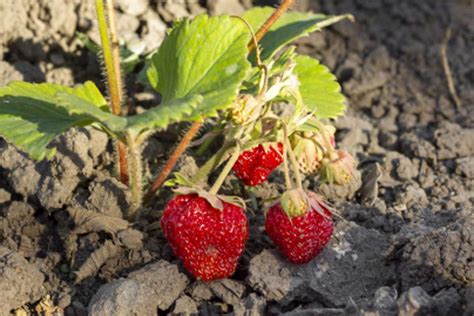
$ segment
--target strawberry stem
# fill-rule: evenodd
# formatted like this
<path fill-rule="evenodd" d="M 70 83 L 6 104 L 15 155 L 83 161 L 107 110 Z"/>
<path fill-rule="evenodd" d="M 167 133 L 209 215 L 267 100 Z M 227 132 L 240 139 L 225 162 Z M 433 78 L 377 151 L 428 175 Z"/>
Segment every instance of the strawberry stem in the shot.
<path fill-rule="evenodd" d="M 224 168 L 220 174 L 218 178 L 210 190 L 209 193 L 213 195 L 217 195 L 217 194 L 229 173 L 231 172 L 232 168 L 238 159 L 240 154 L 240 146 L 241 145 L 237 144 L 232 155 L 226 164 Z"/>
<path fill-rule="evenodd" d="M 286 151 L 287 152 L 290 159 L 291 166 L 296 179 L 295 178 L 298 189 L 303 189 L 302 180 L 301 174 L 299 170 L 299 165 L 297 161 L 294 153 L 292 149 L 291 150 L 291 145 L 289 141 L 287 127 L 284 123 L 283 125 L 284 135 L 284 139 L 285 145 L 284 143 L 285 154 L 286 156 Z"/>
<path fill-rule="evenodd" d="M 262 26 L 255 35 L 257 42 L 261 40 L 263 37 L 270 29 L 273 25 L 289 8 L 293 3 L 296 0 L 284 0 L 282 4 L 278 7 Z M 255 44 L 253 40 L 252 39 L 248 45 L 249 51 L 251 51 L 256 48 Z"/>
<path fill-rule="evenodd" d="M 150 202 L 155 195 L 157 191 L 165 181 L 168 176 L 172 171 L 178 161 L 178 160 L 183 153 L 191 142 L 194 137 L 198 132 L 202 125 L 202 119 L 193 123 L 191 127 L 186 133 L 174 151 L 169 158 L 167 162 L 153 183 L 145 197 L 145 202 Z"/>
<path fill-rule="evenodd" d="M 202 179 L 209 175 L 210 172 L 220 166 L 223 161 L 223 158 L 227 156 L 232 147 L 228 145 L 224 145 L 221 149 L 208 160 L 207 161 L 192 178 L 191 182 L 195 183 L 199 183 Z"/>
<path fill-rule="evenodd" d="M 288 139 L 286 140 L 287 144 L 290 161 L 293 171 L 295 175 L 297 186 L 299 189 L 303 189 L 302 180 L 301 174 L 299 170 L 299 166 L 294 153 L 290 146 Z"/>
<path fill-rule="evenodd" d="M 102 55 L 104 60 L 108 85 L 108 89 L 110 97 L 112 113 L 116 115 L 121 115 L 122 93 L 122 81 L 120 65 L 119 46 L 116 31 L 114 9 L 112 0 L 107 0 L 106 6 L 107 8 L 107 17 L 105 12 L 103 0 L 96 0 L 96 4 L 97 18 L 99 26 L 100 35 L 102 46 Z M 118 156 L 118 163 L 116 163 L 121 180 L 124 184 L 128 184 L 128 171 L 126 151 L 125 145 L 119 141 L 117 141 L 115 150 Z"/>
<path fill-rule="evenodd" d="M 287 147 L 288 147 L 286 140 L 283 145 L 283 151 L 284 149 L 283 156 L 283 162 L 284 170 L 285 182 L 287 190 L 289 190 L 293 189 L 293 187 L 290 176 L 289 172 L 288 163 L 288 151 Z M 285 140 L 287 136 L 285 134 Z"/>

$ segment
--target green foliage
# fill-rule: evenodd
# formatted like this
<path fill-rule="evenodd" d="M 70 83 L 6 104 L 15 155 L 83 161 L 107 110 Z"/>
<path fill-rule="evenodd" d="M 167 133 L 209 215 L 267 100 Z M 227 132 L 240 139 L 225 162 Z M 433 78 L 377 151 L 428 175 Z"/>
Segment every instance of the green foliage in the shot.
<path fill-rule="evenodd" d="M 75 88 L 69 88 L 52 84 L 34 84 L 23 82 L 13 82 L 4 88 L 0 88 L 0 135 L 26 152 L 34 159 L 40 160 L 46 157 L 50 159 L 55 153 L 55 149 L 46 147 L 52 140 L 72 127 L 82 127 L 94 124 L 115 138 L 124 138 L 124 134 L 128 132 L 138 135 L 144 131 L 166 127 L 168 124 L 189 119 L 191 115 L 202 102 L 202 97 L 198 95 L 186 98 L 173 100 L 164 103 L 157 107 L 138 115 L 129 117 L 122 117 L 111 114 L 108 109 L 106 101 L 92 82 L 88 82 Z"/>
<path fill-rule="evenodd" d="M 47 145 L 57 136 L 74 126 L 84 126 L 91 123 L 90 115 L 70 112 L 66 107 L 59 106 L 58 92 L 62 95 L 74 95 L 90 105 L 96 110 L 102 112 L 101 108 L 106 108 L 106 101 L 92 82 L 88 82 L 76 88 L 69 88 L 58 85 L 48 84 L 34 84 L 23 82 L 12 82 L 6 87 L 0 89 L 0 135 L 26 152 L 33 158 L 40 160 L 45 157 L 50 158 L 56 153 L 54 148 L 47 149 Z"/>
<path fill-rule="evenodd" d="M 203 98 L 202 104 L 198 109 L 196 116 L 217 116 L 217 111 L 227 108 L 237 96 L 242 83 L 250 67 L 247 58 L 248 52 L 247 47 L 250 37 L 242 22 L 229 16 L 211 17 L 202 14 L 192 21 L 184 20 L 180 23 L 176 24 L 157 52 L 152 58 L 152 63 L 148 72 L 148 77 L 152 86 L 162 94 L 165 103 L 175 99 L 188 98 L 200 94 Z"/>
<path fill-rule="evenodd" d="M 307 56 L 297 56 L 295 59 L 297 64 L 295 68 L 295 73 L 300 81 L 300 90 L 305 106 L 320 119 L 331 118 L 335 118 L 343 114 L 345 109 L 345 98 L 341 92 L 341 88 L 334 75 L 330 72 L 328 68 L 320 64 L 317 60 Z"/>
<path fill-rule="evenodd" d="M 328 16 L 321 14 L 294 12 L 290 12 L 285 14 L 272 26 L 270 30 L 259 43 L 262 48 L 262 60 L 267 60 L 274 56 L 281 48 L 299 38 L 306 36 L 310 33 L 319 30 L 324 27 L 328 26 L 346 18 L 353 18 L 349 15 L 335 16 Z M 258 30 L 271 15 L 275 10 L 270 7 L 261 7 L 252 9 L 246 12 L 243 17 L 251 24 L 254 30 Z"/>
<path fill-rule="evenodd" d="M 167 127 L 169 124 L 182 121 L 187 121 L 191 120 L 192 116 L 202 104 L 204 98 L 200 95 L 191 95 L 180 99 L 175 99 L 164 102 L 158 106 L 153 108 L 138 115 L 127 117 L 127 130 L 138 134 L 144 131 Z"/>

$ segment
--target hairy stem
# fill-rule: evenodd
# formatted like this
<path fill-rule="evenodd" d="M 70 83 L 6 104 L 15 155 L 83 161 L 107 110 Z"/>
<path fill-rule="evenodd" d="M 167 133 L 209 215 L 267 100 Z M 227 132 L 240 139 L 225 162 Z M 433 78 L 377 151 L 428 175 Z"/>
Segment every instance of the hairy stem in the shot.
<path fill-rule="evenodd" d="M 108 88 L 111 104 L 112 113 L 116 115 L 122 115 L 121 106 L 123 97 L 122 92 L 122 80 L 120 66 L 119 46 L 117 37 L 113 4 L 113 0 L 106 0 L 107 14 L 106 14 L 103 0 L 96 0 L 96 9 L 102 47 L 102 53 L 105 65 L 107 78 Z M 125 144 L 118 142 L 116 144 L 116 149 L 118 156 L 118 171 L 121 180 L 124 184 L 128 184 L 128 169 Z"/>
<path fill-rule="evenodd" d="M 216 195 L 224 182 L 229 173 L 230 173 L 240 154 L 240 146 L 241 145 L 237 144 L 232 155 L 226 164 L 219 176 L 210 190 L 209 193 L 213 195 Z"/>
<path fill-rule="evenodd" d="M 136 139 L 134 135 L 127 134 L 126 139 L 128 147 L 129 166 L 130 176 L 131 200 L 131 205 L 128 216 L 130 220 L 134 220 L 137 214 L 136 214 L 142 203 L 142 192 L 143 181 L 142 174 L 143 176 L 142 164 L 141 149 L 141 145 Z"/>
<path fill-rule="evenodd" d="M 191 127 L 184 136 L 181 141 L 176 148 L 169 158 L 167 162 L 163 168 L 160 173 L 151 186 L 145 198 L 145 202 L 150 202 L 153 197 L 164 182 L 175 166 L 178 160 L 183 153 L 191 142 L 194 137 L 198 132 L 202 125 L 202 121 L 200 120 L 193 123 Z"/>
<path fill-rule="evenodd" d="M 293 188 L 289 172 L 288 163 L 288 146 L 286 140 L 283 147 L 284 148 L 283 159 L 284 174 L 286 189 L 289 190 L 293 189 Z"/>
<path fill-rule="evenodd" d="M 289 8 L 294 2 L 296 0 L 284 0 L 280 6 L 277 9 L 267 20 L 258 31 L 255 36 L 257 41 L 260 41 L 263 37 L 270 29 L 273 25 Z M 256 48 L 256 46 L 254 40 L 252 40 L 248 45 L 249 51 L 251 51 Z"/>

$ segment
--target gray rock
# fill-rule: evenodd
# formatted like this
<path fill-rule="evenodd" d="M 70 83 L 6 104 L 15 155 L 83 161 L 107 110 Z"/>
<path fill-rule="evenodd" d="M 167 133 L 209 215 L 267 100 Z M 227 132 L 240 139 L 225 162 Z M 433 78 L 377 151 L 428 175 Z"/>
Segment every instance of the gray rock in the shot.
<path fill-rule="evenodd" d="M 69 201 L 82 178 L 92 175 L 99 154 L 105 151 L 108 138 L 104 135 L 98 135 L 95 131 L 84 129 L 72 129 L 54 143 L 58 151 L 55 157 L 50 161 L 33 162 L 23 153 L 11 145 L 5 144 L 0 152 L 0 167 L 7 170 L 7 179 L 15 192 L 24 196 L 36 198 L 42 206 L 48 209 L 60 208 Z"/>
<path fill-rule="evenodd" d="M 385 287 L 381 287 L 376 291 L 373 303 L 372 302 L 372 307 L 375 312 L 378 312 L 379 315 L 392 316 L 396 316 L 398 313 L 397 297 L 398 295 L 396 288 Z"/>
<path fill-rule="evenodd" d="M 412 157 L 422 158 L 429 159 L 433 161 L 437 161 L 437 154 L 436 156 L 437 149 L 431 143 L 424 139 L 417 136 L 415 132 L 409 132 L 411 133 L 406 133 L 401 136 L 400 139 L 401 150 L 402 154 Z"/>
<path fill-rule="evenodd" d="M 461 158 L 456 160 L 456 173 L 466 177 L 470 179 L 474 179 L 474 157 L 468 157 L 464 158 Z"/>
<path fill-rule="evenodd" d="M 265 308 L 267 304 L 266 300 L 262 297 L 252 292 L 248 297 L 244 298 L 238 306 L 234 306 L 234 316 L 257 316 L 264 315 Z"/>
<path fill-rule="evenodd" d="M 89 186 L 89 190 L 90 194 L 85 204 L 87 209 L 96 211 L 102 214 L 115 217 L 123 217 L 127 212 L 129 205 L 129 196 L 127 187 L 116 179 L 112 178 L 104 178 L 91 182 Z"/>
<path fill-rule="evenodd" d="M 398 192 L 397 197 L 395 203 L 397 205 L 405 205 L 409 207 L 415 206 L 426 206 L 429 202 L 425 190 L 421 188 L 417 185 L 406 185 L 402 187 L 400 192 Z"/>
<path fill-rule="evenodd" d="M 466 221 L 462 221 L 454 223 L 448 226 L 433 230 L 427 227 L 408 227 L 400 232 L 394 239 L 394 246 L 400 249 L 397 253 L 400 258 L 400 262 L 398 270 L 402 290 L 406 291 L 415 286 L 420 286 L 427 291 L 437 291 L 445 287 L 460 283 L 470 283 L 474 282 L 474 263 L 472 260 L 472 249 L 474 249 L 474 235 L 471 233 L 474 229 L 474 224 L 472 218 L 467 218 Z"/>
<path fill-rule="evenodd" d="M 235 280 L 229 279 L 222 279 L 207 283 L 198 282 L 193 285 L 189 292 L 192 298 L 198 301 L 203 301 L 210 300 L 213 298 L 217 298 L 221 300 L 225 303 L 231 305 L 238 305 L 241 301 L 241 299 L 245 291 L 245 285 Z"/>
<path fill-rule="evenodd" d="M 461 157 L 472 156 L 474 155 L 474 129 L 464 129 L 457 124 L 444 121 L 434 134 L 436 144 L 438 148 L 437 154 L 439 159 L 452 159 Z"/>
<path fill-rule="evenodd" d="M 145 44 L 146 48 L 145 49 L 145 53 L 149 53 L 152 52 L 158 48 L 166 35 L 167 25 L 164 23 L 156 12 L 150 10 L 145 13 L 144 17 L 146 24 L 146 32 L 142 39 Z"/>
<path fill-rule="evenodd" d="M 0 247 L 0 315 L 9 315 L 11 310 L 18 308 L 25 304 L 39 300 L 42 296 L 46 294 L 46 290 L 43 286 L 44 276 L 37 268 L 20 255 L 4 247 Z"/>
<path fill-rule="evenodd" d="M 155 315 L 158 308 L 162 310 L 167 310 L 178 298 L 187 285 L 189 281 L 185 275 L 179 272 L 178 267 L 162 260 L 156 263 L 147 265 L 143 268 L 130 274 L 126 279 L 123 278 L 102 286 L 92 299 L 89 305 L 89 315 L 124 315 Z"/>
<path fill-rule="evenodd" d="M 210 283 L 209 286 L 211 290 L 215 297 L 219 298 L 221 300 L 225 303 L 231 305 L 238 305 L 240 302 L 243 295 L 245 291 L 245 285 L 235 280 L 229 279 L 222 279 Z"/>
<path fill-rule="evenodd" d="M 361 201 L 363 205 L 368 206 L 372 206 L 375 202 L 378 196 L 379 186 L 379 181 L 382 175 L 382 171 L 380 165 L 376 162 L 367 165 L 364 169 L 362 176 L 362 185 L 358 193 Z"/>
<path fill-rule="evenodd" d="M 133 40 L 134 38 L 138 38 L 136 32 L 140 25 L 140 21 L 134 16 L 129 15 L 125 14 L 121 14 L 117 15 L 117 31 L 120 36 L 127 44 Z M 128 3 L 135 3 L 135 1 L 125 1 Z"/>
<path fill-rule="evenodd" d="M 389 242 L 386 236 L 373 229 L 367 229 L 352 223 L 338 223 L 335 229 L 336 234 L 332 244 L 321 256 L 320 260 L 316 259 L 309 263 L 305 272 L 304 276 L 310 279 L 309 286 L 315 293 L 330 304 L 336 306 L 343 306 L 351 298 L 356 301 L 363 297 L 373 295 L 377 289 L 394 277 L 394 270 L 385 264 L 383 253 L 388 249 Z"/>
<path fill-rule="evenodd" d="M 6 62 L 1 60 L 1 54 L 0 57 L 0 87 L 6 86 L 9 82 L 14 81 L 19 81 L 23 80 L 23 75 L 11 65 L 10 64 Z"/>
<path fill-rule="evenodd" d="M 253 289 L 264 295 L 266 299 L 278 302 L 283 305 L 288 304 L 296 298 L 303 299 L 307 299 L 309 294 L 306 290 L 308 289 L 307 281 L 295 275 L 298 267 L 290 264 L 275 250 L 265 250 L 250 260 L 248 283 Z M 304 267 L 299 268 L 304 270 Z"/>
<path fill-rule="evenodd" d="M 0 204 L 10 201 L 11 197 L 11 194 L 5 190 L 0 188 Z"/>
<path fill-rule="evenodd" d="M 462 299 L 460 295 L 454 287 L 444 289 L 439 292 L 433 296 L 434 301 L 434 305 L 437 315 L 462 315 Z"/>
<path fill-rule="evenodd" d="M 132 16 L 139 16 L 143 14 L 148 10 L 149 6 L 149 1 L 147 0 L 135 0 L 131 1 L 127 0 L 118 0 L 117 2 L 121 10 L 125 13 Z"/>
<path fill-rule="evenodd" d="M 194 300 L 190 297 L 186 295 L 182 295 L 176 302 L 173 310 L 173 314 L 178 315 L 193 315 L 198 313 L 198 306 Z"/>
<path fill-rule="evenodd" d="M 399 309 L 399 316 L 405 316 L 428 315 L 433 315 L 433 299 L 420 287 L 415 287 L 410 289 L 406 292 L 402 294 L 398 301 Z"/>
<path fill-rule="evenodd" d="M 319 301 L 328 306 L 343 307 L 350 297 L 357 300 L 372 294 L 394 276 L 392 268 L 386 266 L 382 255 L 389 245 L 386 237 L 375 230 L 362 228 L 352 223 L 338 223 L 335 230 L 339 232 L 332 241 L 317 258 L 305 265 L 294 265 L 290 264 L 274 251 L 265 250 L 250 261 L 248 283 L 257 291 L 263 294 L 266 299 L 276 301 L 283 306 L 296 299 L 302 301 Z"/>
<path fill-rule="evenodd" d="M 211 13 L 211 14 L 216 15 L 228 14 L 241 15 L 244 13 L 244 9 L 242 5 L 239 1 L 240 0 L 211 0 L 209 1 L 208 2 L 208 7 Z"/>

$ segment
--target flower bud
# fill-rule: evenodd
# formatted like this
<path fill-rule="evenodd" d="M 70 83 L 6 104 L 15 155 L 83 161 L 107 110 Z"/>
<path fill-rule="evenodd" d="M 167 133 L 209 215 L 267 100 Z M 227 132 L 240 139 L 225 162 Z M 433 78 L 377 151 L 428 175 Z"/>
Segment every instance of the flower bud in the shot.
<path fill-rule="evenodd" d="M 235 124 L 240 125 L 244 124 L 248 122 L 253 121 L 257 119 L 259 114 L 259 103 L 257 99 L 251 95 L 244 95 L 239 98 L 229 110 L 229 114 L 230 120 L 232 120 Z"/>
<path fill-rule="evenodd" d="M 307 195 L 303 190 L 299 189 L 294 189 L 286 191 L 281 197 L 280 202 L 282 208 L 289 217 L 293 217 L 300 216 L 304 215 L 311 207 Z"/>
<path fill-rule="evenodd" d="M 294 149 L 295 156 L 298 162 L 299 168 L 304 174 L 311 174 L 317 172 L 321 167 L 321 162 L 323 158 L 324 153 L 322 147 L 320 147 L 314 139 L 301 138 L 296 141 Z"/>
<path fill-rule="evenodd" d="M 340 150 L 328 153 L 322 162 L 322 167 L 321 172 L 322 178 L 330 183 L 341 185 L 347 184 L 351 179 L 355 171 L 355 161 L 353 157 L 345 151 Z"/>

